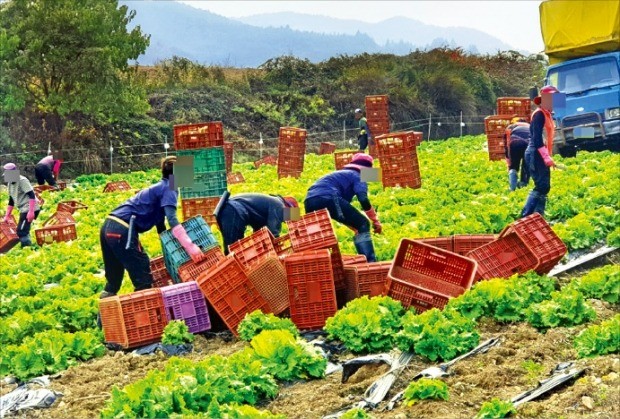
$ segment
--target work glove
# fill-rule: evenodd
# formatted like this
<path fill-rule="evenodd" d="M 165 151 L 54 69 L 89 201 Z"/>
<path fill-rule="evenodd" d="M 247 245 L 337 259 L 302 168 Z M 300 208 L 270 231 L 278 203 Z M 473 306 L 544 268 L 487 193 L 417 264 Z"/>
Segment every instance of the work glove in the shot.
<path fill-rule="evenodd" d="M 373 229 L 376 234 L 381 234 L 382 230 L 382 226 L 374 209 L 372 208 L 364 212 L 372 222 L 373 226 Z"/>
<path fill-rule="evenodd" d="M 173 236 L 177 239 L 188 254 L 191 257 L 192 261 L 197 263 L 203 259 L 203 254 L 198 246 L 192 242 L 187 233 L 183 225 L 179 224 L 171 229 Z"/>
<path fill-rule="evenodd" d="M 6 213 L 3 219 L 3 221 L 4 223 L 8 223 L 11 219 L 11 215 L 14 207 L 9 205 L 8 207 L 7 205 Z"/>
<path fill-rule="evenodd" d="M 539 153 L 543 159 L 546 166 L 549 167 L 555 166 L 555 163 L 549 154 L 548 149 L 544 146 L 537 149 Z"/>
<path fill-rule="evenodd" d="M 36 203 L 35 199 L 30 199 L 29 202 L 29 208 L 26 217 L 27 222 L 30 223 L 35 219 L 35 209 Z"/>

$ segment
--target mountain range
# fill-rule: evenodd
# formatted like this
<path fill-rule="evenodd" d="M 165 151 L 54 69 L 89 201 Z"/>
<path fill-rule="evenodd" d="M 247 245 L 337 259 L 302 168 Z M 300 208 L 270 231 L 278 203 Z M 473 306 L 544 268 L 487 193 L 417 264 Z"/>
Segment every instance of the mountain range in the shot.
<path fill-rule="evenodd" d="M 284 55 L 290 55 L 318 62 L 340 55 L 355 55 L 363 53 L 388 53 L 403 55 L 415 50 L 444 46 L 460 47 L 469 52 L 486 54 L 511 49 L 509 45 L 490 35 L 475 29 L 467 28 L 447 28 L 430 25 L 411 19 L 399 17 L 376 23 L 370 23 L 349 19 L 338 19 L 324 16 L 293 13 L 288 12 L 256 15 L 238 19 L 227 18 L 210 12 L 173 1 L 150 1 L 120 0 L 120 4 L 136 11 L 135 18 L 127 25 L 130 29 L 139 24 L 143 32 L 150 35 L 150 45 L 147 50 L 137 61 L 142 65 L 151 65 L 173 56 L 183 57 L 200 64 L 239 67 L 257 67 L 272 58 Z"/>

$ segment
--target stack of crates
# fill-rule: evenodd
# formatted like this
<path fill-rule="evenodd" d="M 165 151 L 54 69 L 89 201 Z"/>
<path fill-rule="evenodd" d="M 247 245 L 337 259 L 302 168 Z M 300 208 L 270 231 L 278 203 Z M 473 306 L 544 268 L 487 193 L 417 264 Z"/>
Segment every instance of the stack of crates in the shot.
<path fill-rule="evenodd" d="M 278 154 L 278 162 L 277 164 L 278 178 L 287 177 L 291 177 L 298 178 L 301 174 L 303 170 L 306 145 L 307 131 L 303 129 L 291 127 L 281 127 L 279 131 Z"/>
<path fill-rule="evenodd" d="M 531 100 L 527 97 L 499 97 L 496 102 L 497 106 L 496 113 L 498 115 L 514 115 L 525 119 L 529 123 L 531 119 Z"/>
<path fill-rule="evenodd" d="M 381 169 L 381 180 L 384 188 L 397 186 L 402 187 L 417 188 L 421 188 L 421 178 L 416 148 L 418 134 L 412 131 L 401 132 L 391 133 L 375 137 L 375 143 L 377 147 Z"/>
<path fill-rule="evenodd" d="M 232 160 L 232 143 L 225 143 L 222 122 L 207 122 L 205 123 L 178 125 L 174 125 L 174 142 L 177 157 L 189 156 L 193 157 L 193 173 L 194 187 L 180 187 L 180 194 L 183 219 L 186 220 L 196 215 L 202 215 L 212 227 L 217 223 L 213 213 L 222 195 L 227 189 L 227 159 Z M 228 148 L 228 155 L 224 152 Z"/>
<path fill-rule="evenodd" d="M 226 142 L 225 140 L 224 144 L 225 164 L 227 173 L 231 173 L 232 171 L 233 159 L 234 150 L 234 146 L 232 142 Z"/>
<path fill-rule="evenodd" d="M 493 115 L 485 117 L 485 133 L 487 137 L 487 142 L 489 157 L 490 161 L 499 160 L 503 160 L 505 157 L 505 132 L 506 128 L 510 123 L 514 115 Z"/>
<path fill-rule="evenodd" d="M 389 99 L 387 95 L 374 95 L 372 96 L 366 96 L 365 100 L 366 110 L 366 117 L 372 138 L 389 133 L 390 132 L 389 109 Z M 369 144 L 369 153 L 373 156 L 377 156 L 376 143 L 375 141 L 374 145 Z"/>
<path fill-rule="evenodd" d="M 350 163 L 351 162 L 354 155 L 360 151 L 356 150 L 351 150 L 353 151 L 348 151 L 334 152 L 335 167 L 337 171 L 338 170 L 342 169 L 345 165 Z"/>

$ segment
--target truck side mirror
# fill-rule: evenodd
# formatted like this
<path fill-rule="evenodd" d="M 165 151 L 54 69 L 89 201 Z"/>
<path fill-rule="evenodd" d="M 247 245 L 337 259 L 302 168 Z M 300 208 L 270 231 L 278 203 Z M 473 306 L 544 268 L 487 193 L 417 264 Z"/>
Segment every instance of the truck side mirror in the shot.
<path fill-rule="evenodd" d="M 538 88 L 536 87 L 532 87 L 529 91 L 529 96 L 530 100 L 532 100 L 538 96 Z"/>

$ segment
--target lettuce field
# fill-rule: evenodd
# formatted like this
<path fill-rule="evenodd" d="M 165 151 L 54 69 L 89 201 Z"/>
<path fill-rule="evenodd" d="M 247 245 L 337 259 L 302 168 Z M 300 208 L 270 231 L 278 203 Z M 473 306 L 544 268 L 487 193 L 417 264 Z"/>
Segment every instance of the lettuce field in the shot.
<path fill-rule="evenodd" d="M 27 418 L 145 417 L 319 418 L 352 406 L 375 380 L 390 369 L 384 362 L 365 366 L 341 384 L 342 372 L 325 375 L 325 358 L 285 320 L 256 315 L 244 322 L 240 340 L 229 334 L 206 333 L 196 336 L 191 353 L 172 358 L 161 352 L 141 356 L 107 349 L 96 323 L 99 295 L 105 283 L 98 231 L 108 213 L 135 192 L 101 193 L 107 181 L 126 180 L 135 191 L 159 180 L 157 170 L 124 174 L 79 176 L 63 191 L 42 193 L 45 203 L 34 230 L 54 213 L 57 201 L 78 200 L 89 207 L 75 212 L 78 240 L 26 249 L 15 248 L 0 257 L 0 328 L 2 396 L 15 388 L 6 377 L 24 380 L 47 374 L 52 376 L 50 388 L 64 395 L 48 409 L 27 411 Z M 620 416 L 620 270 L 617 252 L 598 265 L 552 278 L 531 273 L 506 279 L 484 280 L 453 301 L 442 311 L 405 312 L 399 303 L 385 297 L 355 299 L 328 321 L 325 331 L 330 342 L 345 344 L 330 360 L 337 363 L 363 354 L 408 350 L 416 355 L 397 378 L 386 400 L 404 390 L 404 401 L 393 410 L 350 411 L 343 417 L 408 418 L 500 417 L 512 410 L 517 417 L 592 417 L 611 418 Z M 383 225 L 383 235 L 372 235 L 378 260 L 391 261 L 402 238 L 498 233 L 518 217 L 532 185 L 509 193 L 506 163 L 489 161 L 485 136 L 422 143 L 418 150 L 422 180 L 421 189 L 382 188 L 381 183 L 369 183 L 369 195 Z M 570 250 L 566 260 L 606 244 L 620 248 L 620 155 L 611 152 L 581 153 L 575 159 L 556 158 L 564 170 L 553 170 L 546 219 Z M 233 170 L 243 173 L 246 182 L 229 186 L 230 193 L 253 192 L 292 195 L 301 203 L 309 186 L 322 175 L 334 170 L 333 155 L 307 155 L 302 177 L 278 179 L 275 166 L 264 165 L 256 170 L 252 163 L 235 164 Z M 538 385 L 559 363 L 569 361 L 586 370 L 577 380 L 541 398 L 512 409 L 504 402 Z M 499 338 L 500 344 L 481 354 L 457 362 L 449 369 L 450 375 L 439 380 L 412 380 L 419 371 L 464 353 L 489 338 Z M 351 230 L 334 222 L 342 254 L 355 254 Z M 155 228 L 140 238 L 150 258 L 162 254 Z M 131 282 L 126 276 L 121 293 L 132 292 Z M 0 191 L 0 201 L 7 202 L 6 190 Z"/>

